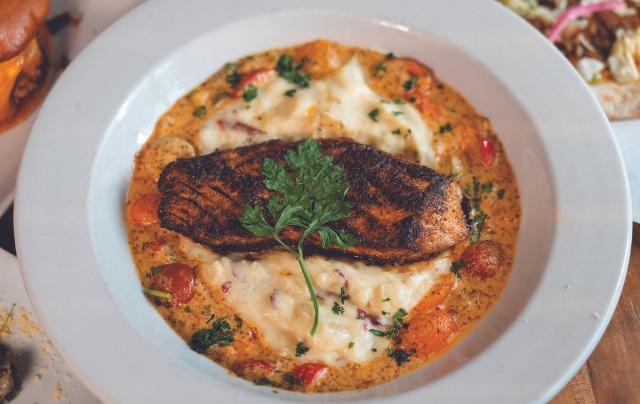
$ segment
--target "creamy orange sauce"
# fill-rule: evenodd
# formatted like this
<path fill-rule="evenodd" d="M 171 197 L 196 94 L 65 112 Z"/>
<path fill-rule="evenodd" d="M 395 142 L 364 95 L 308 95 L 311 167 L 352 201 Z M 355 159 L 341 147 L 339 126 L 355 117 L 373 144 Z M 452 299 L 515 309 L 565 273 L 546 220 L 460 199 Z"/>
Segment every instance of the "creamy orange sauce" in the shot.
<path fill-rule="evenodd" d="M 204 354 L 237 375 L 255 383 L 296 391 L 323 392 L 363 389 L 392 380 L 425 365 L 443 352 L 478 323 L 496 301 L 508 280 L 514 256 L 520 220 L 519 195 L 515 176 L 500 142 L 487 119 L 478 115 L 472 106 L 454 89 L 441 81 L 426 67 L 412 60 L 393 55 L 316 40 L 309 44 L 250 55 L 224 67 L 175 103 L 159 120 L 154 132 L 137 155 L 126 205 L 126 221 L 130 248 L 143 288 L 157 289 L 162 266 L 173 263 L 185 264 L 195 270 L 194 294 L 187 302 L 168 307 L 164 298 L 150 296 L 158 311 L 187 344 L 198 330 L 210 329 L 216 319 L 226 319 L 234 340 L 225 346 L 211 345 Z M 303 354 L 297 357 L 283 356 L 271 347 L 257 325 L 250 322 L 237 310 L 226 302 L 224 287 L 211 287 L 204 277 L 207 266 L 185 247 L 191 243 L 179 234 L 161 228 L 155 213 L 159 196 L 156 184 L 161 169 L 170 161 L 203 153 L 200 136 L 207 121 L 237 100 L 238 90 L 228 78 L 235 73 L 248 74 L 262 70 L 273 72 L 280 55 L 292 55 L 294 63 L 314 81 L 328 77 L 355 57 L 364 72 L 366 84 L 388 104 L 413 105 L 432 134 L 431 147 L 436 155 L 430 166 L 442 174 L 451 175 L 471 201 L 474 222 L 471 239 L 455 246 L 448 253 L 453 271 L 437 278 L 436 284 L 402 320 L 397 337 L 389 341 L 389 348 L 370 361 L 330 366 L 306 385 L 299 366 L 308 362 Z M 408 128 L 388 133 L 401 157 L 415 161 L 422 160 L 419 152 L 408 146 L 415 138 Z M 327 131 L 340 130 L 340 122 L 319 116 Z M 253 80 L 259 98 L 262 81 L 272 80 L 267 74 Z M 248 135 L 248 142 L 261 142 L 261 134 Z M 261 254 L 250 254 L 250 260 L 260 260 Z M 292 84 L 297 93 L 305 90 Z M 325 259 L 317 255 L 309 260 Z"/>

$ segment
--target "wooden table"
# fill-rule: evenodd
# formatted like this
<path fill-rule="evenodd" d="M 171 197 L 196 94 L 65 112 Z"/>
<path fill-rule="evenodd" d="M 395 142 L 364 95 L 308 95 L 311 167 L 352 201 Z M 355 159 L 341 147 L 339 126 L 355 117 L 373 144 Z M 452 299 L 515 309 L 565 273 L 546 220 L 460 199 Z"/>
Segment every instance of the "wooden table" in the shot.
<path fill-rule="evenodd" d="M 551 404 L 559 404 L 618 403 L 622 404 L 633 403 L 640 403 L 640 224 L 634 223 L 630 261 L 622 294 L 611 321 L 601 340 L 588 360 L 565 388 L 552 400 Z"/>
<path fill-rule="evenodd" d="M 640 224 L 634 224 L 630 261 L 624 287 L 620 300 L 609 326 L 591 356 L 571 381 L 550 403 L 554 404 L 578 404 L 600 403 L 604 404 L 615 403 L 625 404 L 632 403 L 640 403 Z M 12 250 L 13 234 L 6 234 L 6 228 L 13 229 L 13 223 L 10 210 L 0 221 L 0 240 L 0 246 L 8 250 Z"/>

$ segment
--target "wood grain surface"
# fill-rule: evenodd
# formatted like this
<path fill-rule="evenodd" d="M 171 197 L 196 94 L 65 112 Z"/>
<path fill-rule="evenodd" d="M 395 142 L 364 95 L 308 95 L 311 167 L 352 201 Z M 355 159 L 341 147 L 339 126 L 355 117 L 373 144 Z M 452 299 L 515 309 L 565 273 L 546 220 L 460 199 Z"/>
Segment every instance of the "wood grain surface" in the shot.
<path fill-rule="evenodd" d="M 640 224 L 634 223 L 630 261 L 622 294 L 611 321 L 601 340 L 590 357 L 576 375 L 562 391 L 550 402 L 553 404 L 571 404 L 575 403 L 586 404 L 592 403 L 605 404 L 615 404 L 640 403 Z"/>

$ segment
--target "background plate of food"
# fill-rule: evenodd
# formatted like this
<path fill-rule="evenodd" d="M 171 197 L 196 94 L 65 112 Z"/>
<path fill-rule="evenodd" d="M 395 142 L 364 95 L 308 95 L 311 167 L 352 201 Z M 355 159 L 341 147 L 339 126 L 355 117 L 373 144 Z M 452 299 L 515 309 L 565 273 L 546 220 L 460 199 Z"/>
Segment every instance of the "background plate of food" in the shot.
<path fill-rule="evenodd" d="M 640 3 L 630 0 L 625 1 L 615 0 L 568 0 L 542 1 L 501 0 L 501 2 L 528 21 L 563 53 L 583 78 L 611 121 L 612 126 L 625 160 L 631 190 L 633 218 L 635 222 L 640 222 L 640 164 L 640 147 L 636 137 L 640 130 L 640 74 L 638 61 L 640 34 Z"/>
<path fill-rule="evenodd" d="M 347 401 L 370 399 L 412 401 L 424 397 L 445 402 L 544 401 L 552 397 L 582 365 L 603 333 L 617 303 L 627 265 L 631 228 L 629 193 L 622 160 L 604 113 L 570 64 L 529 26 L 494 1 L 456 1 L 408 2 L 401 7 L 382 2 L 329 3 L 309 9 L 289 0 L 249 5 L 238 1 L 221 11 L 211 4 L 194 0 L 184 2 L 158 1 L 145 3 L 114 24 L 69 66 L 44 104 L 27 145 L 16 200 L 17 248 L 28 291 L 51 339 L 86 384 L 104 401 L 179 401 L 185 399 Z M 54 140 L 63 135 L 73 140 L 73 149 Z M 290 251 L 274 249 L 279 239 Z"/>

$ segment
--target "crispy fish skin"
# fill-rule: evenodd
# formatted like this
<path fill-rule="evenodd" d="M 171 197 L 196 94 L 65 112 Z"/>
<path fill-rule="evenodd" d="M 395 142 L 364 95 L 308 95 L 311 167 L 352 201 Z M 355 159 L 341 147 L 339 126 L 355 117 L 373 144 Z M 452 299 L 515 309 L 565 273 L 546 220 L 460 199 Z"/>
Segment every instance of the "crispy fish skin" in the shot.
<path fill-rule="evenodd" d="M 427 258 L 448 248 L 467 238 L 469 233 L 461 189 L 448 177 L 437 173 L 430 168 L 401 159 L 372 147 L 347 139 L 319 139 L 318 144 L 322 155 L 332 155 L 335 162 L 343 165 L 344 173 L 350 187 L 345 199 L 356 203 L 350 216 L 330 223 L 330 227 L 343 230 L 357 238 L 358 242 L 343 252 L 336 247 L 323 251 L 320 239 L 316 233 L 305 240 L 304 249 L 330 255 L 341 255 L 383 264 L 410 262 Z M 163 227 L 180 233 L 219 253 L 242 252 L 257 252 L 279 245 L 272 237 L 257 236 L 243 228 L 238 218 L 245 205 L 260 206 L 268 222 L 271 219 L 265 207 L 266 201 L 275 193 L 265 187 L 261 173 L 263 160 L 268 157 L 288 168 L 284 160 L 285 151 L 297 147 L 299 142 L 290 143 L 274 140 L 255 145 L 215 152 L 209 155 L 175 161 L 165 168 L 158 183 L 162 198 L 158 213 Z M 279 236 L 286 244 L 297 245 L 300 233 L 298 228 L 288 227 Z"/>

